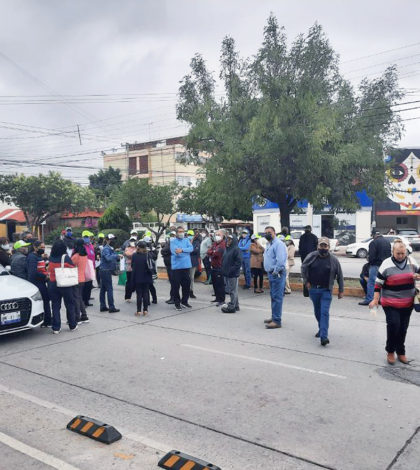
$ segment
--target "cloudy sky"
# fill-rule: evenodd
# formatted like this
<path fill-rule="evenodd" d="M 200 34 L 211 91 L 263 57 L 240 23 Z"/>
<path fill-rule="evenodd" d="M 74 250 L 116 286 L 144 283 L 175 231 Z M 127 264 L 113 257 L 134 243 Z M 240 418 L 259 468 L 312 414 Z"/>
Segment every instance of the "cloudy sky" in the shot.
<path fill-rule="evenodd" d="M 176 95 L 180 79 L 187 73 L 191 57 L 198 51 L 207 61 L 209 68 L 217 74 L 221 40 L 226 34 L 234 37 L 241 55 L 245 57 L 253 55 L 261 44 L 263 27 L 271 11 L 285 27 L 290 41 L 317 21 L 322 25 L 332 45 L 340 55 L 342 73 L 356 84 L 365 76 L 372 79 L 393 63 L 398 65 L 401 86 L 407 93 L 402 102 L 420 101 L 420 34 L 418 24 L 420 5 L 418 0 L 111 0 L 0 0 L 0 171 L 6 173 L 17 171 L 32 175 L 55 168 L 78 183 L 86 183 L 88 174 L 97 171 L 102 165 L 101 152 L 119 148 L 121 143 L 157 139 L 185 134 L 187 128 L 175 119 Z M 400 145 L 420 147 L 420 105 L 413 103 L 399 109 L 418 108 L 400 112 L 407 130 Z"/>

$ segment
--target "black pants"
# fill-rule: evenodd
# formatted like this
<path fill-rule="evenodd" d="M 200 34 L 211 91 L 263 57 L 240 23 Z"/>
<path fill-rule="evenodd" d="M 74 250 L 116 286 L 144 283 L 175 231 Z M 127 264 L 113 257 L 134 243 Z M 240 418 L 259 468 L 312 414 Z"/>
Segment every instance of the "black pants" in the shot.
<path fill-rule="evenodd" d="M 259 288 L 262 289 L 263 285 L 263 269 L 261 268 L 251 268 L 251 273 L 253 277 L 254 287 L 254 289 L 257 289 L 258 279 L 259 281 Z"/>
<path fill-rule="evenodd" d="M 405 341 L 407 330 L 409 325 L 412 308 L 397 309 L 390 307 L 383 307 L 386 316 L 387 328 L 387 335 L 386 350 L 389 354 L 395 352 L 399 355 L 405 355 Z"/>
<path fill-rule="evenodd" d="M 213 269 L 212 268 L 211 273 L 211 274 L 213 285 L 214 290 L 217 302 L 224 302 L 225 300 L 225 292 L 224 277 L 221 270 Z"/>
<path fill-rule="evenodd" d="M 149 295 L 149 291 L 150 285 L 146 283 L 135 284 L 137 285 L 135 287 L 137 299 L 137 312 L 141 312 L 142 310 L 142 305 L 143 307 L 143 311 L 147 311 L 147 309 L 150 303 Z"/>
<path fill-rule="evenodd" d="M 44 310 L 44 324 L 49 325 L 51 325 L 52 319 L 52 315 L 50 305 L 50 297 L 48 291 L 47 285 L 43 282 L 38 282 L 40 283 L 34 283 L 38 288 L 41 294 L 43 302 Z"/>
<path fill-rule="evenodd" d="M 173 284 L 173 272 L 171 268 L 171 267 L 166 266 L 167 273 L 169 282 L 170 282 L 170 299 L 173 300 L 174 298 L 173 290 L 174 292 Z"/>
<path fill-rule="evenodd" d="M 149 290 L 152 297 L 153 302 L 157 303 L 157 296 L 156 289 L 153 283 L 153 281 L 150 285 L 149 283 Z"/>
<path fill-rule="evenodd" d="M 127 271 L 126 274 L 126 279 L 127 277 L 125 288 L 125 300 L 131 299 L 132 294 L 133 290 L 131 279 L 132 272 L 131 271 Z"/>
<path fill-rule="evenodd" d="M 82 296 L 83 301 L 85 305 L 88 305 L 89 303 L 90 298 L 93 286 L 93 281 L 88 281 L 84 283 L 84 284 Z"/>
<path fill-rule="evenodd" d="M 83 299 L 82 301 L 82 297 L 86 283 L 79 283 L 79 284 L 73 287 L 73 292 L 75 303 L 76 320 L 79 321 L 82 319 L 86 319 L 87 315 L 85 305 Z"/>
<path fill-rule="evenodd" d="M 173 298 L 176 306 L 180 305 L 180 301 L 185 304 L 188 303 L 190 291 L 190 279 L 189 268 L 185 269 L 180 269 L 172 270 L 173 286 Z M 180 295 L 179 290 L 181 286 L 182 290 L 182 299 L 180 299 Z"/>
<path fill-rule="evenodd" d="M 211 264 L 208 256 L 205 256 L 203 260 L 202 259 L 203 263 L 206 273 L 207 279 L 207 281 L 210 277 L 211 273 Z"/>

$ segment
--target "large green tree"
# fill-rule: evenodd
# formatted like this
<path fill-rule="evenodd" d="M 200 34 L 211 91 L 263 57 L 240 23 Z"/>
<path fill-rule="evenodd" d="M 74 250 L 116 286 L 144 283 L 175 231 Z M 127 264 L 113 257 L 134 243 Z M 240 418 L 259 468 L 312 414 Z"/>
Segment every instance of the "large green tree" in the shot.
<path fill-rule="evenodd" d="M 318 209 L 328 204 L 335 210 L 353 210 L 357 208 L 356 192 L 365 189 L 370 196 L 381 197 L 385 196 L 383 151 L 400 140 L 401 121 L 392 108 L 401 98 L 395 68 L 389 67 L 379 79 L 362 81 L 357 91 L 340 75 L 338 57 L 330 45 L 320 25 L 316 24 L 304 35 L 299 35 L 289 48 L 284 30 L 280 28 L 275 17 L 271 15 L 264 30 L 262 45 L 253 58 L 240 60 L 233 38 L 226 37 L 222 44 L 220 77 L 225 87 L 225 97 L 218 101 L 215 96 L 215 80 L 208 71 L 203 58 L 197 54 L 191 61 L 191 71 L 180 83 L 177 117 L 191 125 L 186 144 L 192 158 L 203 163 L 198 154 L 204 151 L 211 156 L 203 164 L 207 178 L 217 178 L 226 198 L 233 193 L 245 202 L 255 197 L 267 198 L 279 205 L 282 225 L 289 226 L 290 214 L 299 200 L 307 200 Z"/>
<path fill-rule="evenodd" d="M 96 174 L 89 175 L 89 186 L 95 194 L 97 198 L 97 202 L 100 207 L 105 207 L 110 198 L 112 192 L 116 189 L 121 186 L 122 182 L 120 169 L 115 169 L 112 167 L 107 168 L 99 170 Z"/>
<path fill-rule="evenodd" d="M 151 228 L 150 230 L 155 234 L 156 243 L 169 226 L 172 217 L 178 210 L 178 201 L 182 196 L 182 192 L 177 184 L 173 183 L 165 185 L 151 185 L 146 178 L 132 178 L 127 181 L 116 191 L 112 195 L 112 199 L 115 204 L 128 210 L 131 217 L 141 221 L 143 217 L 149 219 L 152 214 L 157 222 L 157 230 Z"/>
<path fill-rule="evenodd" d="M 11 175 L 0 175 L 0 200 L 20 208 L 24 213 L 27 225 L 31 229 L 36 228 L 50 217 L 61 212 L 72 212 L 76 213 L 94 205 L 94 196 L 90 189 L 79 186 L 64 178 L 58 172 L 50 172 L 45 175 L 41 174 L 37 176 Z"/>

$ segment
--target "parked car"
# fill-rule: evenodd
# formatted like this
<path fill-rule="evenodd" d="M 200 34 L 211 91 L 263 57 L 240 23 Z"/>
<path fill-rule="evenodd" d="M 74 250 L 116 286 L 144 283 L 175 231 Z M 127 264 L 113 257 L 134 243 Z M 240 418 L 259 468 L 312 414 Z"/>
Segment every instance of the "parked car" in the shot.
<path fill-rule="evenodd" d="M 348 245 L 346 251 L 346 255 L 361 258 L 366 258 L 368 254 L 369 249 L 369 245 L 373 238 L 368 238 L 368 239 Z M 384 238 L 388 239 L 392 243 L 397 239 L 401 239 L 406 246 L 409 253 L 410 254 L 414 251 L 409 241 L 405 237 L 397 235 L 384 235 Z"/>
<path fill-rule="evenodd" d="M 43 301 L 40 293 L 37 287 L 31 283 L 18 277 L 12 275 L 0 264 L 0 335 L 7 334 L 34 328 L 40 326 L 43 321 L 44 315 Z"/>
<path fill-rule="evenodd" d="M 291 236 L 296 247 L 295 256 L 299 256 L 299 241 L 300 237 L 304 234 L 304 230 L 293 230 L 290 232 L 290 236 Z M 330 251 L 336 251 L 338 247 L 338 243 L 337 239 L 330 239 Z"/>
<path fill-rule="evenodd" d="M 403 229 L 397 229 L 397 234 L 403 236 L 409 241 L 411 245 L 414 250 L 420 250 L 420 236 L 417 230 L 409 228 L 405 228 Z"/>

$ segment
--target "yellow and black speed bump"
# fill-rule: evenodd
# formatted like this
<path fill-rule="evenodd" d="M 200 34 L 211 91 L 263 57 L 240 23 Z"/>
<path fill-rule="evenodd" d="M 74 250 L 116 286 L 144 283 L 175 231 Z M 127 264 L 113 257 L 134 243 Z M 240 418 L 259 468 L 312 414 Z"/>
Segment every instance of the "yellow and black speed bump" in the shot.
<path fill-rule="evenodd" d="M 221 470 L 220 467 L 214 465 L 175 450 L 172 450 L 167 454 L 159 461 L 158 466 L 165 469 L 178 470 Z"/>
<path fill-rule="evenodd" d="M 112 426 L 84 416 L 78 415 L 70 421 L 67 425 L 67 429 L 77 433 L 91 438 L 95 440 L 103 443 L 110 444 L 122 438 L 122 435 Z"/>

